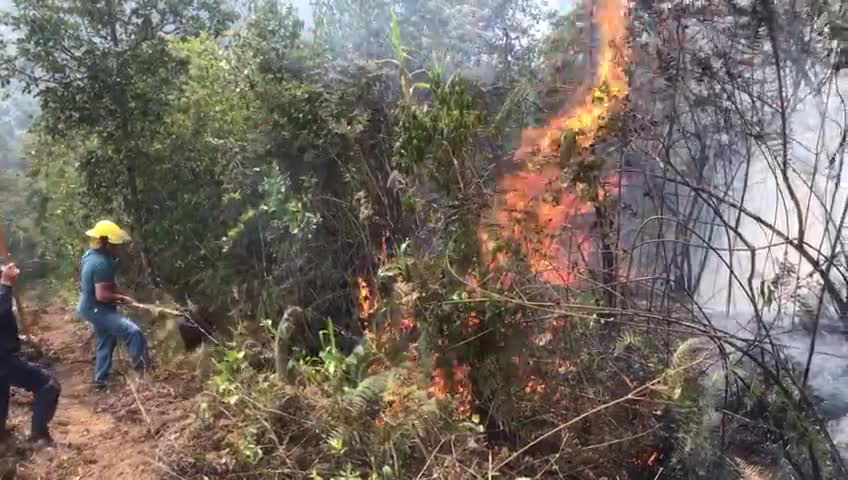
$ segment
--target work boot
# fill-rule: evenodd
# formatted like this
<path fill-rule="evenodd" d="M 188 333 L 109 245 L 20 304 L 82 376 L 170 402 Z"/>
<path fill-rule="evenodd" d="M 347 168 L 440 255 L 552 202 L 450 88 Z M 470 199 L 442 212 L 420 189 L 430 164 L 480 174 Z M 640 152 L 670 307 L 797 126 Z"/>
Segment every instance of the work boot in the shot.
<path fill-rule="evenodd" d="M 28 442 L 33 450 L 41 450 L 49 448 L 53 448 L 56 446 L 55 442 L 52 438 L 49 433 L 44 434 L 33 434 L 29 436 Z"/>

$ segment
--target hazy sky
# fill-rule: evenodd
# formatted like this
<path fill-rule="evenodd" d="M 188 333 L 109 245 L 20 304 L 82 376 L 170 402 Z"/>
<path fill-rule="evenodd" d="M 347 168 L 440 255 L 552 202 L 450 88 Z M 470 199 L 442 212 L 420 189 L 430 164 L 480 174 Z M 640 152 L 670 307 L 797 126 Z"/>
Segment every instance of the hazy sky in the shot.
<path fill-rule="evenodd" d="M 305 20 L 307 28 L 311 27 L 311 10 L 310 0 L 292 0 L 292 2 L 302 18 Z M 540 0 L 550 6 L 556 7 L 560 11 L 570 9 L 580 0 Z M 13 4 L 13 0 L 0 0 L 0 10 L 8 10 Z"/>
<path fill-rule="evenodd" d="M 305 20 L 308 29 L 311 25 L 311 9 L 310 0 L 293 0 L 293 3 L 302 18 Z M 546 0 L 547 5 L 556 7 L 558 11 L 568 10 L 572 8 L 574 4 L 580 0 Z M 7 0 L 0 0 L 0 5 L 1 3 Z"/>

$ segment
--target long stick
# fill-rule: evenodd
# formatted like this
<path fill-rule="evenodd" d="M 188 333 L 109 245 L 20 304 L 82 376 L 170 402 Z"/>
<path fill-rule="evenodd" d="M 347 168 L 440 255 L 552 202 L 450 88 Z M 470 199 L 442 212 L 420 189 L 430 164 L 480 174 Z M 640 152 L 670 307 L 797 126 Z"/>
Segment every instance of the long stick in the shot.
<path fill-rule="evenodd" d="M 128 306 L 137 308 L 145 310 L 157 315 L 161 312 L 174 316 L 183 316 L 182 312 L 175 310 L 157 306 L 153 305 L 145 304 L 135 302 L 128 305 Z"/>
<path fill-rule="evenodd" d="M 213 336 L 194 320 L 186 316 L 184 312 L 158 306 L 134 302 L 128 305 L 128 306 L 145 310 L 154 314 L 164 313 L 176 317 L 178 323 L 188 321 L 188 323 L 195 327 L 217 346 L 218 342 Z"/>
<path fill-rule="evenodd" d="M 18 321 L 23 335 L 25 336 L 29 336 L 30 332 L 29 324 L 25 321 L 24 308 L 18 296 L 17 289 L 13 289 L 13 298 L 17 308 Z M 4 258 L 6 263 L 12 263 L 12 257 L 10 256 L 2 229 L 0 229 L 0 255 Z"/>

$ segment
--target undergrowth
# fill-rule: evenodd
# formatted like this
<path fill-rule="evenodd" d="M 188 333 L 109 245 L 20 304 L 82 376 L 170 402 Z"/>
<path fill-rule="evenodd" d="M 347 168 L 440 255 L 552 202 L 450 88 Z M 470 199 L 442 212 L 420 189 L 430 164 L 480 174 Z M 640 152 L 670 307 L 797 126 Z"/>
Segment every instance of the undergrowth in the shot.
<path fill-rule="evenodd" d="M 433 399 L 427 392 L 426 378 L 412 361 L 388 367 L 384 357 L 375 351 L 370 337 L 348 357 L 341 356 L 330 335 L 325 335 L 326 343 L 318 359 L 301 357 L 292 361 L 295 381 L 285 385 L 278 384 L 271 373 L 254 368 L 243 346 L 234 343 L 220 350 L 209 384 L 209 390 L 199 406 L 199 419 L 193 441 L 212 438 L 214 456 L 177 461 L 176 469 L 183 475 L 193 476 L 233 474 L 242 471 L 275 473 L 286 478 L 408 478 L 409 472 L 425 468 L 440 472 L 438 478 L 465 478 L 461 464 L 475 464 L 473 456 L 460 462 L 451 455 L 443 455 L 451 448 L 479 455 L 480 429 L 476 424 L 460 420 L 450 402 Z"/>
<path fill-rule="evenodd" d="M 681 441 L 679 423 L 668 420 L 687 413 L 696 418 L 701 411 L 683 399 L 697 398 L 701 390 L 690 367 L 702 361 L 700 349 L 679 339 L 667 360 L 657 339 L 646 327 L 627 327 L 581 311 L 550 308 L 541 312 L 537 306 L 552 294 L 548 288 L 533 292 L 531 280 L 523 285 L 524 299 L 508 296 L 515 291 L 484 282 L 475 290 L 441 259 L 408 261 L 400 254 L 379 271 L 392 279 L 392 288 L 372 315 L 361 344 L 347 357 L 338 349 L 331 321 L 321 333 L 321 351 L 314 357 L 301 352 L 291 356 L 289 382 L 280 382 L 271 370 L 270 348 L 253 335 L 238 335 L 216 352 L 214 370 L 198 410 L 198 420 L 179 458 L 170 459 L 170 468 L 183 477 L 371 479 L 528 477 L 598 478 L 605 475 L 648 479 Z"/>

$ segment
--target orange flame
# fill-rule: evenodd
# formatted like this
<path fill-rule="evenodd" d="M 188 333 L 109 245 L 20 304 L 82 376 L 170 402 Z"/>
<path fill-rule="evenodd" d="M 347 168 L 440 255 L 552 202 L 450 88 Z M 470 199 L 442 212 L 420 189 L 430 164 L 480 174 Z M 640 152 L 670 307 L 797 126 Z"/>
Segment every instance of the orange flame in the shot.
<path fill-rule="evenodd" d="M 493 215 L 494 230 L 497 238 L 517 241 L 527 257 L 531 269 L 545 281 L 555 284 L 570 284 L 577 279 L 579 267 L 591 252 L 591 239 L 586 225 L 580 225 L 580 217 L 593 212 L 594 204 L 584 193 L 565 190 L 560 183 L 561 169 L 558 153 L 562 133 L 569 131 L 577 133 L 577 146 L 583 150 L 591 145 L 597 133 L 628 91 L 627 79 L 622 67 L 626 59 L 626 52 L 622 50 L 626 26 L 625 8 L 627 0 L 600 0 L 593 17 L 599 28 L 600 46 L 595 74 L 583 96 L 541 128 L 529 128 L 522 131 L 521 144 L 513 158 L 522 170 L 501 178 L 498 183 L 498 196 Z M 461 417 L 471 415 L 473 400 L 469 366 L 454 360 L 449 367 L 433 369 L 427 391 L 433 398 L 446 399 L 451 396 Z M 479 231 L 483 260 L 489 265 L 507 261 L 504 253 L 495 254 L 489 230 L 481 227 Z M 365 319 L 370 312 L 371 300 L 367 283 L 359 277 L 360 318 Z M 524 387 L 526 393 L 538 395 L 546 392 L 547 387 L 541 379 L 530 376 Z M 562 322 L 553 322 L 549 329 L 533 339 L 542 347 L 550 342 Z M 466 334 L 471 334 L 481 321 L 475 312 L 465 316 L 463 327 Z M 479 293 L 478 278 L 472 274 L 468 279 L 470 291 Z M 557 369 L 560 374 L 567 374 L 573 367 L 567 361 L 560 361 Z M 412 329 L 415 319 L 403 317 L 401 330 Z M 606 186 L 595 193 L 599 200 L 614 192 Z M 513 358 L 520 370 L 527 370 L 519 358 Z M 563 232 L 569 230 L 569 242 L 563 242 Z M 383 244 L 383 259 L 386 255 L 385 234 Z M 500 280 L 508 283 L 511 277 L 506 276 Z M 535 242 L 530 241 L 531 234 L 538 237 Z M 413 352 L 410 359 L 417 360 Z"/>
<path fill-rule="evenodd" d="M 371 311 L 371 296 L 368 284 L 363 277 L 357 277 L 358 301 L 360 323 L 361 321 L 364 330 L 367 325 L 367 319 Z"/>
<path fill-rule="evenodd" d="M 534 394 L 539 395 L 545 393 L 547 386 L 539 379 L 533 376 L 527 381 L 525 385 L 524 390 L 526 394 Z"/>
<path fill-rule="evenodd" d="M 648 459 L 646 464 L 650 466 L 653 465 L 659 456 L 659 451 L 653 451 L 649 458 Z"/>
<path fill-rule="evenodd" d="M 561 184 L 562 167 L 559 163 L 559 148 L 563 133 L 570 131 L 576 134 L 576 147 L 583 149 L 591 145 L 597 133 L 628 91 L 627 79 L 623 67 L 627 53 L 623 46 L 627 26 L 626 15 L 626 0 L 601 0 L 595 9 L 594 20 L 599 29 L 600 49 L 593 85 L 580 100 L 550 120 L 544 128 L 529 128 L 522 131 L 521 145 L 515 153 L 514 160 L 522 170 L 505 176 L 499 180 L 493 222 L 498 238 L 517 242 L 526 256 L 531 270 L 548 283 L 564 285 L 573 283 L 592 250 L 588 223 L 581 217 L 593 211 L 594 202 L 575 191 L 566 191 Z M 480 235 L 483 259 L 489 264 L 503 264 L 507 258 L 502 254 L 493 255 L 493 246 L 488 232 L 481 228 Z M 613 192 L 603 186 L 597 194 L 599 199 Z"/>
<path fill-rule="evenodd" d="M 430 384 L 428 388 L 429 394 L 434 398 L 441 399 L 445 399 L 452 394 L 457 413 L 461 418 L 466 418 L 471 415 L 473 398 L 471 387 L 470 368 L 466 365 L 460 363 L 454 360 L 449 368 L 445 369 L 437 368 L 431 374 Z"/>

